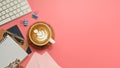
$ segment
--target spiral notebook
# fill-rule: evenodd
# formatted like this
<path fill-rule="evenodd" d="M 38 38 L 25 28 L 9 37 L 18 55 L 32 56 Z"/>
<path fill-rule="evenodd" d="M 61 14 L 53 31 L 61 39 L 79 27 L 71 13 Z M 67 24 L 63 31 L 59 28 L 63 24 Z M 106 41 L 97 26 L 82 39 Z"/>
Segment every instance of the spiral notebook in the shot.
<path fill-rule="evenodd" d="M 22 60 L 26 58 L 28 54 L 14 41 L 8 34 L 0 43 L 0 68 L 5 68 L 11 64 L 9 63 L 13 63 L 16 59 L 18 59 L 20 60 L 21 61 L 19 62 L 24 61 Z"/>

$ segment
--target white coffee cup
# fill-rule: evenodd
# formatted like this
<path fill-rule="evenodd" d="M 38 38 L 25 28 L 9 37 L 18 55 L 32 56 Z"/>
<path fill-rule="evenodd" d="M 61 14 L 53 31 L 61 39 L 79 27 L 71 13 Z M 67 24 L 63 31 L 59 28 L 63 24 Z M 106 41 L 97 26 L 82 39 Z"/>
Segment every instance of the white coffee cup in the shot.
<path fill-rule="evenodd" d="M 50 42 L 52 44 L 56 43 L 55 42 L 53 38 L 52 37 L 53 35 L 51 26 L 47 24 L 44 22 L 38 22 L 34 24 L 34 26 L 33 24 L 29 30 L 29 37 L 32 43 L 36 45 L 41 46 L 45 45 Z"/>

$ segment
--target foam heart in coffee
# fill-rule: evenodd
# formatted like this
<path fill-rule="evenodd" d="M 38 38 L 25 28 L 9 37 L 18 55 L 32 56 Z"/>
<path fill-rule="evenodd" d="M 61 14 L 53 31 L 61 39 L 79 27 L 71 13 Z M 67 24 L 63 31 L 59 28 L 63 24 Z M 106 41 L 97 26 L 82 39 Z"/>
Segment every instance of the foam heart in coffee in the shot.
<path fill-rule="evenodd" d="M 50 41 L 52 37 L 51 38 L 52 34 L 52 30 L 49 25 L 43 22 L 37 22 L 39 23 L 34 23 L 36 24 L 32 25 L 29 31 L 29 37 L 33 44 L 34 43 L 36 45 L 42 46 L 46 44 Z"/>

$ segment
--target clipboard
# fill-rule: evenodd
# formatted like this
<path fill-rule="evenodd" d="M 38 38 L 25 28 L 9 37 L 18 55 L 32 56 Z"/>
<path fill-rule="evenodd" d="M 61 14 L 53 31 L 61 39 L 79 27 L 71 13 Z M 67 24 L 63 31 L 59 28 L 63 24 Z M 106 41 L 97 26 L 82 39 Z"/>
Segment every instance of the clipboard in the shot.
<path fill-rule="evenodd" d="M 28 45 L 27 41 L 23 39 L 23 38 L 16 35 L 8 31 L 4 30 L 0 30 L 0 41 L 2 41 L 8 33 L 8 35 L 10 35 L 15 42 L 19 44 L 18 45 L 26 51 L 28 47 Z"/>

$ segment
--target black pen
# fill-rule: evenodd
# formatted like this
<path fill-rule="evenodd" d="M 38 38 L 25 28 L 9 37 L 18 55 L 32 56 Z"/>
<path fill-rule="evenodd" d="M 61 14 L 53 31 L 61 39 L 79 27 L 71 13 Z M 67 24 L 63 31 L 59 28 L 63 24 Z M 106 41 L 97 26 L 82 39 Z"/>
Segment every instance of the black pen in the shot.
<path fill-rule="evenodd" d="M 20 37 L 15 34 L 12 33 L 8 31 L 6 31 L 6 35 L 7 34 L 14 38 L 19 44 L 23 45 L 24 43 L 24 39 Z"/>

